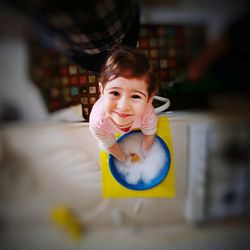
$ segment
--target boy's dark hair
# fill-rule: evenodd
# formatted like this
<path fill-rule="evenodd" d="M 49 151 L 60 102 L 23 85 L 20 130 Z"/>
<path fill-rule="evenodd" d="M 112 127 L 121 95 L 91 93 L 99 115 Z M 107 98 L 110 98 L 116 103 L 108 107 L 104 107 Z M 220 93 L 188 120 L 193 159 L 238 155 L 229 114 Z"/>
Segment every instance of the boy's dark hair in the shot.
<path fill-rule="evenodd" d="M 123 45 L 118 45 L 111 49 L 105 64 L 102 68 L 100 78 L 100 83 L 104 86 L 108 82 L 118 77 L 123 77 L 129 79 L 136 78 L 140 79 L 144 79 L 147 84 L 148 88 L 147 88 L 149 96 L 153 95 L 158 89 L 159 79 L 158 75 L 157 75 L 154 67 L 149 60 L 145 53 L 141 50 L 136 48 L 130 47 Z"/>

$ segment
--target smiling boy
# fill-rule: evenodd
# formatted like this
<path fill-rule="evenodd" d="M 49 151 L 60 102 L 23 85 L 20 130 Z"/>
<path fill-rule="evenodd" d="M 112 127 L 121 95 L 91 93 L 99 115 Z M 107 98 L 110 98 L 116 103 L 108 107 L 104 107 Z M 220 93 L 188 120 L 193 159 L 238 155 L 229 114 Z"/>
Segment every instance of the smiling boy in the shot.
<path fill-rule="evenodd" d="M 116 141 L 114 133 L 124 133 L 136 129 L 141 129 L 143 135 L 142 152 L 144 156 L 151 147 L 155 138 L 157 120 L 157 116 L 152 105 L 152 101 L 157 87 L 157 79 L 153 68 L 145 54 L 141 50 L 121 45 L 111 50 L 110 54 L 102 69 L 99 85 L 101 95 L 93 107 L 90 116 L 90 130 L 99 143 L 100 147 L 111 154 L 119 160 L 128 163 L 131 159 L 131 155 L 126 155 Z"/>

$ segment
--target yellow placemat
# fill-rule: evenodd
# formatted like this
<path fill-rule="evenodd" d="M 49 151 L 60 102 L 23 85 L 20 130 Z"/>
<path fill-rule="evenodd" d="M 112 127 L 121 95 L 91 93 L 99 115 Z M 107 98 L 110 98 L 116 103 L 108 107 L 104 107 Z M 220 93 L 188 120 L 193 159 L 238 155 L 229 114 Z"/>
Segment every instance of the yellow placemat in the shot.
<path fill-rule="evenodd" d="M 157 131 L 157 135 L 161 137 L 167 145 L 169 149 L 170 155 L 170 167 L 167 175 L 165 179 L 161 183 L 154 187 L 150 189 L 144 190 L 132 190 L 127 188 L 123 186 L 118 182 L 116 180 L 113 176 L 110 170 L 108 162 L 108 153 L 101 151 L 100 154 L 100 159 L 102 174 L 102 185 L 103 197 L 108 198 L 118 198 L 141 197 L 149 197 L 153 198 L 157 197 L 162 198 L 171 198 L 175 197 L 174 176 L 174 160 L 172 144 L 170 129 L 168 120 L 167 116 L 159 116 L 158 118 Z"/>

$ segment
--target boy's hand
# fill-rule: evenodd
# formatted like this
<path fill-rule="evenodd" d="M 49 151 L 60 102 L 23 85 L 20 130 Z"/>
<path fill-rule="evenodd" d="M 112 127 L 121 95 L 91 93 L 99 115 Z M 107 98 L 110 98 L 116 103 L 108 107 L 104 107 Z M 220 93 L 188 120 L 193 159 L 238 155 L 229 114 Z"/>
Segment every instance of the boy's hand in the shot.
<path fill-rule="evenodd" d="M 148 152 L 149 151 L 142 148 L 141 151 L 141 155 L 143 158 L 144 160 L 147 156 Z"/>
<path fill-rule="evenodd" d="M 131 163 L 132 158 L 130 154 L 128 155 L 126 155 L 125 160 L 122 162 L 126 165 L 130 165 Z"/>
<path fill-rule="evenodd" d="M 144 157 L 140 155 L 135 153 L 130 153 L 130 154 L 125 156 L 125 158 L 122 162 L 126 165 L 130 165 L 131 163 L 135 163 L 141 161 L 143 158 Z"/>
<path fill-rule="evenodd" d="M 153 145 L 155 139 L 155 135 L 144 135 L 142 145 L 141 151 L 144 158 L 146 158 L 147 155 L 149 151 Z"/>

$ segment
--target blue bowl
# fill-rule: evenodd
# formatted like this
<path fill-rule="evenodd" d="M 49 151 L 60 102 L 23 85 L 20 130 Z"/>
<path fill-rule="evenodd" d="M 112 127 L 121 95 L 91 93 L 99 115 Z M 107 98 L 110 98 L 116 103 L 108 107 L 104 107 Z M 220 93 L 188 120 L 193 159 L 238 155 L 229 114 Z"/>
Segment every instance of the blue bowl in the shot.
<path fill-rule="evenodd" d="M 110 153 L 108 158 L 110 170 L 114 178 L 123 186 L 129 189 L 136 190 L 145 190 L 150 189 L 156 186 L 162 182 L 165 178 L 167 175 L 169 171 L 171 159 L 170 157 L 170 153 L 168 147 L 164 141 L 157 134 L 155 137 L 163 148 L 166 155 L 166 161 L 164 166 L 161 170 L 159 174 L 152 180 L 151 181 L 146 183 L 141 180 L 136 184 L 131 184 L 126 182 L 125 176 L 118 171 L 115 165 L 115 159 Z M 128 136 L 129 136 L 136 133 L 143 133 L 139 130 L 134 130 L 122 135 L 122 136 L 117 139 L 118 143 Z"/>

